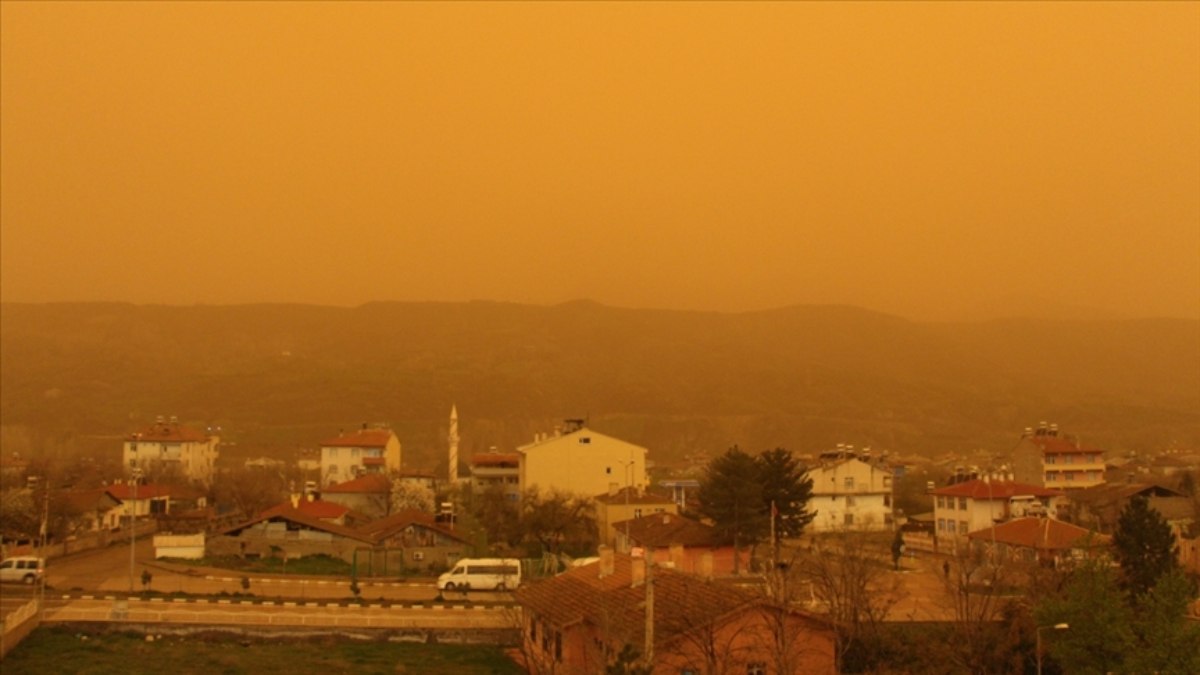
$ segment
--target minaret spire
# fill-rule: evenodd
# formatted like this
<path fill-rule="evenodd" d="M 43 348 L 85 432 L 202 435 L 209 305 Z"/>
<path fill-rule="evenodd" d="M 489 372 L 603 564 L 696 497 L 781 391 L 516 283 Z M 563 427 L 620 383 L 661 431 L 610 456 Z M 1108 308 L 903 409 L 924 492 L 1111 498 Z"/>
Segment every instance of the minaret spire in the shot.
<path fill-rule="evenodd" d="M 450 414 L 450 418 L 448 440 L 449 451 L 448 462 L 448 476 L 450 486 L 454 485 L 458 479 L 458 447 L 459 443 L 458 426 L 458 418 L 456 406 L 452 404 L 452 408 Z"/>

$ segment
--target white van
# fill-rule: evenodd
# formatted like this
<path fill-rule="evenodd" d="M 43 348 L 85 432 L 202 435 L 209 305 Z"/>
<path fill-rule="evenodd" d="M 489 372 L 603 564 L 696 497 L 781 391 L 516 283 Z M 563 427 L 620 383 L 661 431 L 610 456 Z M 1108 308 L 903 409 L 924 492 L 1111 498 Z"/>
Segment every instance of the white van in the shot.
<path fill-rule="evenodd" d="M 44 561 L 40 558 L 29 556 L 7 558 L 0 563 L 0 582 L 22 582 L 26 584 L 32 584 L 41 579 L 44 571 Z"/>
<path fill-rule="evenodd" d="M 519 559 L 463 559 L 458 561 L 453 569 L 439 576 L 436 587 L 440 590 L 491 590 L 504 591 L 518 586 L 521 580 L 521 568 Z"/>

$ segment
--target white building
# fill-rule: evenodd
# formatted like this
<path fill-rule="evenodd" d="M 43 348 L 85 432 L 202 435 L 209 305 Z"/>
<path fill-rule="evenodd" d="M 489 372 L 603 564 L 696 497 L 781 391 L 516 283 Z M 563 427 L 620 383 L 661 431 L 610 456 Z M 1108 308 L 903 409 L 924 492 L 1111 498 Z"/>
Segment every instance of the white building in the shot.
<path fill-rule="evenodd" d="M 807 470 L 813 482 L 812 498 L 808 507 L 816 513 L 809 531 L 824 532 L 850 529 L 859 530 L 883 530 L 892 528 L 894 468 L 881 461 L 873 461 L 867 456 L 856 455 L 851 451 L 824 454 L 819 464 Z"/>
<path fill-rule="evenodd" d="M 128 474 L 136 467 L 145 472 L 175 471 L 187 479 L 201 483 L 207 486 L 211 484 L 218 455 L 219 438 L 180 424 L 174 416 L 167 421 L 160 415 L 154 424 L 126 437 L 123 448 L 123 465 Z"/>
<path fill-rule="evenodd" d="M 537 436 L 533 443 L 519 447 L 519 486 L 522 491 L 529 488 L 567 491 L 590 497 L 626 487 L 643 489 L 648 486 L 646 478 L 646 448 L 587 429 L 581 420 L 568 420 L 567 425 L 551 434 Z"/>
<path fill-rule="evenodd" d="M 323 486 L 343 482 L 370 473 L 397 473 L 401 467 L 401 443 L 390 429 L 380 427 L 370 428 L 364 425 L 359 429 L 321 442 L 320 461 L 320 475 Z"/>
<path fill-rule="evenodd" d="M 934 503 L 935 533 L 940 546 L 952 544 L 969 533 L 980 530 L 1011 519 L 1032 516 L 1044 516 L 1056 518 L 1062 492 L 1040 486 L 1011 481 L 974 479 L 933 490 Z"/>

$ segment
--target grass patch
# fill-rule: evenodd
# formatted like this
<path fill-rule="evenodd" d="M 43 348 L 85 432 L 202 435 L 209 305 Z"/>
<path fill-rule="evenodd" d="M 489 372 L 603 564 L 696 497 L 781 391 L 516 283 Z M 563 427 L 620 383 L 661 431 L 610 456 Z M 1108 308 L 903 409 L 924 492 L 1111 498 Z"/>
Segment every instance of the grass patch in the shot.
<path fill-rule="evenodd" d="M 439 645 L 357 641 L 333 637 L 271 640 L 253 639 L 218 633 L 187 636 L 166 636 L 149 643 L 141 633 L 122 633 L 82 634 L 65 626 L 38 628 L 4 659 L 4 675 L 59 673 L 67 672 L 93 675 L 143 673 L 192 673 L 208 675 L 214 673 L 404 673 L 482 675 L 516 675 L 523 672 L 503 654 L 503 647 L 486 645 Z"/>
<path fill-rule="evenodd" d="M 190 559 L 167 558 L 163 560 L 175 564 L 192 566 L 222 568 L 245 573 L 290 574 L 313 576 L 332 576 L 351 577 L 352 565 L 342 559 L 322 554 L 290 559 L 285 562 L 280 558 L 273 557 L 259 558 L 241 558 L 237 556 L 225 556 Z"/>

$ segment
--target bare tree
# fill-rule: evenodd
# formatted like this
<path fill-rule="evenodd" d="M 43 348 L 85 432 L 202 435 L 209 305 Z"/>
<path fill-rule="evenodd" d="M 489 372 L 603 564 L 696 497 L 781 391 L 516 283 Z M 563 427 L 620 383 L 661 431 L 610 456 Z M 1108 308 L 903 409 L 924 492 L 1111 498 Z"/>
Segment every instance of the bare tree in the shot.
<path fill-rule="evenodd" d="M 557 556 L 563 553 L 576 553 L 594 550 L 599 538 L 595 517 L 594 503 L 588 498 L 556 490 L 542 492 L 530 490 L 521 496 L 521 528 L 526 539 L 538 543 L 546 554 Z"/>
<path fill-rule="evenodd" d="M 942 576 L 946 603 L 953 609 L 954 617 L 952 628 L 954 638 L 950 654 L 957 665 L 972 673 L 1005 672 L 1003 652 L 1007 647 L 1007 635 L 1001 620 L 1012 613 L 1015 608 L 1010 596 L 1003 593 L 1016 582 L 1016 563 L 998 564 L 992 559 L 991 552 L 979 546 L 961 547 L 950 561 L 950 573 Z"/>
<path fill-rule="evenodd" d="M 267 469 L 238 467 L 224 472 L 214 484 L 213 489 L 214 500 L 218 503 L 232 506 L 240 511 L 246 518 L 252 518 L 263 511 L 287 499 L 289 490 L 288 482 L 284 476 L 278 472 Z"/>
<path fill-rule="evenodd" d="M 890 555 L 887 543 L 862 532 L 842 531 L 825 536 L 815 541 L 812 549 L 798 556 L 795 579 L 811 585 L 811 593 L 835 627 L 838 665 L 841 670 L 849 650 L 855 646 L 868 662 L 877 656 L 882 642 L 880 628 L 889 611 L 901 597 L 899 582 L 889 574 Z"/>

